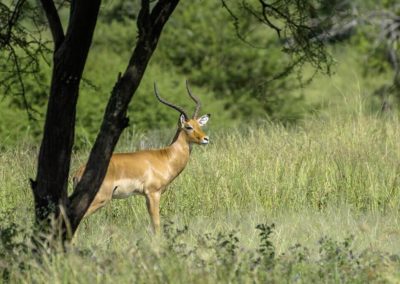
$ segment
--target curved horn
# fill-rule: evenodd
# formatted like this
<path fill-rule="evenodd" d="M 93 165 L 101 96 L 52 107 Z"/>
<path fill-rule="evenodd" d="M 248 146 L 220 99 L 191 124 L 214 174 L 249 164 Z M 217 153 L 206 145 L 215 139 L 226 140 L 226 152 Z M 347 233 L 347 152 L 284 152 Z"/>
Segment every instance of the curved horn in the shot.
<path fill-rule="evenodd" d="M 196 108 L 194 114 L 193 113 L 193 118 L 197 118 L 199 110 L 200 110 L 201 104 L 199 100 L 196 96 L 192 95 L 191 91 L 190 90 L 188 80 L 186 80 L 186 87 L 189 95 L 196 104 Z"/>
<path fill-rule="evenodd" d="M 182 114 L 183 114 L 186 120 L 190 119 L 189 118 L 185 111 L 180 107 L 166 101 L 159 96 L 157 89 L 156 83 L 154 81 L 154 91 L 157 98 L 160 102 L 176 110 Z"/>

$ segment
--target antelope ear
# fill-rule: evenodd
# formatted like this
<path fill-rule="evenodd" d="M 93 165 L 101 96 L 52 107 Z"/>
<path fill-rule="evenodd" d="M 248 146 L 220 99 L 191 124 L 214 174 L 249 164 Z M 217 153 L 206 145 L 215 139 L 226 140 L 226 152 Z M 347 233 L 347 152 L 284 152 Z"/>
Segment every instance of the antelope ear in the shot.
<path fill-rule="evenodd" d="M 182 113 L 180 116 L 180 122 L 182 128 L 183 126 L 186 121 L 185 117 Z"/>
<path fill-rule="evenodd" d="M 210 114 L 205 114 L 207 115 L 204 115 L 197 119 L 198 122 L 200 126 L 205 126 L 203 125 L 207 124 L 208 121 L 210 117 Z"/>

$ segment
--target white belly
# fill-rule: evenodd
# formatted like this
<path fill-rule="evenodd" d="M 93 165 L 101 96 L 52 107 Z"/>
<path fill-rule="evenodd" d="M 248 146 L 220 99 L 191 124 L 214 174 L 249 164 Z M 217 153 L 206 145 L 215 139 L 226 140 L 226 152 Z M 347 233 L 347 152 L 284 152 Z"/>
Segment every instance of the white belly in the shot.
<path fill-rule="evenodd" d="M 121 199 L 126 198 L 134 194 L 143 194 L 144 188 L 144 187 L 143 183 L 138 180 L 134 179 L 122 179 L 114 182 L 113 186 L 114 190 L 113 191 L 112 198 L 117 199 Z"/>

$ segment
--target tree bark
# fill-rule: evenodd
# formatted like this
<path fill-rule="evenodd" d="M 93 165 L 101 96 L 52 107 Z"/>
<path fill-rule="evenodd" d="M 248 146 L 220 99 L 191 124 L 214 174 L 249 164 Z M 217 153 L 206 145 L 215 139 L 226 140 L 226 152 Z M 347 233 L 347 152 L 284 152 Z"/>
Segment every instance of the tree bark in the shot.
<path fill-rule="evenodd" d="M 35 203 L 36 224 L 41 232 L 51 236 L 50 241 L 60 233 L 50 226 L 53 218 L 60 219 L 60 206 L 65 207 L 67 203 L 67 189 L 72 149 L 74 139 L 76 107 L 79 91 L 79 85 L 91 43 L 97 19 L 101 0 L 93 0 L 91 1 L 72 1 L 71 6 L 71 11 L 69 24 L 66 36 L 62 36 L 61 23 L 56 21 L 47 14 L 52 31 L 56 29 L 53 33 L 53 38 L 55 42 L 55 48 L 53 60 L 53 70 L 43 136 L 38 159 L 38 167 L 36 181 L 31 182 Z M 43 0 L 42 4 L 45 8 L 54 3 L 50 1 Z M 54 16 L 54 10 L 44 9 L 50 13 Z"/>

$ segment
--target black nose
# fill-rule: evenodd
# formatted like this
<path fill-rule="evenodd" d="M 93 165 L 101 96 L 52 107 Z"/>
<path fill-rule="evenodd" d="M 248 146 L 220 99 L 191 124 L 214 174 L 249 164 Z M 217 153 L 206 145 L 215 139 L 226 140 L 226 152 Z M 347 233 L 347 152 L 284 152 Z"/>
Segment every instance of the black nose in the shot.
<path fill-rule="evenodd" d="M 203 140 L 208 141 L 209 141 L 209 138 L 208 137 L 204 137 Z"/>

